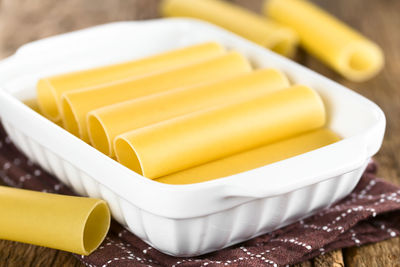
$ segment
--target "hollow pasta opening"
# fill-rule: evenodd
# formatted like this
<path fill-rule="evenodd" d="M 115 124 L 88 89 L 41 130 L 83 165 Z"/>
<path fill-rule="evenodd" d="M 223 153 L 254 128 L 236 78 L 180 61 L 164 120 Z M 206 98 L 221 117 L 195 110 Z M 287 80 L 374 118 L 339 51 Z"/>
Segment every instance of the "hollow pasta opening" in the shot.
<path fill-rule="evenodd" d="M 129 142 L 125 139 L 120 137 L 115 140 L 115 153 L 119 162 L 123 165 L 129 168 L 137 173 L 141 175 L 144 175 L 140 160 L 136 152 Z"/>
<path fill-rule="evenodd" d="M 89 137 L 92 145 L 97 149 L 103 153 L 110 156 L 113 156 L 112 149 L 111 144 L 112 146 L 112 141 L 107 134 L 105 129 L 103 125 L 99 119 L 95 116 L 95 115 L 91 114 L 88 117 L 88 127 Z"/>
<path fill-rule="evenodd" d="M 353 43 L 346 48 L 341 57 L 339 61 L 339 65 L 338 70 L 342 75 L 350 80 L 359 82 L 364 81 L 370 78 L 380 71 L 383 65 L 384 61 L 383 55 L 380 49 L 375 45 L 371 43 L 363 41 Z"/>
<path fill-rule="evenodd" d="M 63 113 L 62 115 L 64 127 L 70 132 L 75 135 L 75 136 L 80 137 L 80 131 L 77 117 L 73 111 L 73 110 L 68 100 L 64 98 L 63 100 L 62 98 L 62 109 Z"/>
<path fill-rule="evenodd" d="M 349 60 L 349 64 L 350 68 L 356 71 L 368 71 L 372 66 L 373 68 L 374 61 L 373 57 L 370 56 L 368 52 L 367 54 L 365 51 L 354 51 L 350 56 Z"/>
<path fill-rule="evenodd" d="M 101 243 L 104 239 L 109 229 L 110 223 L 110 215 L 109 210 L 105 202 L 99 202 L 92 210 L 89 214 L 84 227 L 83 240 L 83 245 L 86 255 L 94 251 Z"/>

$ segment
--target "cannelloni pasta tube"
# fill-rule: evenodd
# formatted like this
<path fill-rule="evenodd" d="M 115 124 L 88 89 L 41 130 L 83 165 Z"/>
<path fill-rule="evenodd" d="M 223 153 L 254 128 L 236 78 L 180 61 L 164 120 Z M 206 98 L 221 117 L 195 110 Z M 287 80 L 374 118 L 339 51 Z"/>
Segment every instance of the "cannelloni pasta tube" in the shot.
<path fill-rule="evenodd" d="M 39 105 L 43 114 L 54 121 L 60 120 L 60 102 L 62 93 L 82 88 L 95 86 L 114 81 L 124 79 L 135 76 L 140 76 L 181 65 L 187 64 L 220 55 L 226 52 L 221 45 L 213 42 L 190 46 L 141 59 L 118 64 L 64 74 L 54 76 L 41 79 L 37 85 L 37 92 Z"/>
<path fill-rule="evenodd" d="M 272 93 L 268 93 L 263 96 L 258 96 L 253 99 L 230 105 L 199 111 L 147 126 L 118 136 L 115 142 L 115 150 L 118 161 L 129 168 L 146 177 L 153 179 L 186 169 L 269 143 L 322 127 L 325 122 L 325 111 L 323 103 L 318 94 L 308 87 L 302 86 L 295 86 Z"/>
<path fill-rule="evenodd" d="M 97 109 L 89 113 L 88 124 L 91 142 L 95 148 L 110 156 L 114 156 L 113 141 L 117 135 L 158 122 L 172 118 L 181 115 L 210 107 L 233 102 L 243 101 L 244 99 L 264 95 L 269 92 L 273 92 L 285 88 L 289 87 L 289 82 L 285 75 L 276 70 L 268 69 L 254 71 L 251 73 L 246 73 L 234 78 L 224 80 L 209 84 L 178 89 L 112 105 Z"/>
<path fill-rule="evenodd" d="M 78 91 L 66 92 L 63 96 L 62 102 L 64 126 L 72 133 L 81 137 L 84 141 L 88 142 L 89 140 L 86 122 L 86 117 L 89 112 L 98 108 L 124 101 L 157 93 L 181 87 L 192 85 L 199 83 L 209 82 L 233 76 L 239 74 L 251 71 L 251 67 L 248 61 L 240 54 L 236 52 L 230 52 L 225 55 L 209 60 L 203 62 L 165 71 L 154 75 L 137 79 L 126 80 L 92 88 Z"/>
<path fill-rule="evenodd" d="M 110 223 L 110 213 L 107 205 L 103 200 L 91 198 L 77 197 L 45 193 L 0 186 L 0 239 L 4 239 L 38 245 L 72 252 L 84 255 L 88 255 L 98 247 L 105 237 L 108 231 Z"/>
<path fill-rule="evenodd" d="M 316 57 L 348 79 L 354 81 L 363 81 L 368 79 L 377 74 L 383 66 L 384 60 L 383 54 L 381 50 L 377 45 L 329 14 L 308 1 L 302 0 L 269 0 L 265 2 L 264 13 L 271 18 L 282 24 L 292 28 L 299 34 L 301 44 L 308 52 Z"/>
<path fill-rule="evenodd" d="M 342 139 L 335 133 L 327 128 L 322 128 L 290 138 L 256 148 L 252 149 L 201 165 L 181 171 L 162 177 L 155 179 L 155 181 L 170 184 L 188 184 L 202 182 L 228 176 L 247 171 L 308 152 L 329 145 Z"/>
<path fill-rule="evenodd" d="M 164 0 L 161 5 L 161 13 L 165 16 L 186 17 L 190 17 L 208 21 L 233 32 L 261 45 L 281 54 L 290 56 L 294 53 L 298 40 L 297 34 L 292 30 L 244 9 L 226 1 L 216 0 Z"/>

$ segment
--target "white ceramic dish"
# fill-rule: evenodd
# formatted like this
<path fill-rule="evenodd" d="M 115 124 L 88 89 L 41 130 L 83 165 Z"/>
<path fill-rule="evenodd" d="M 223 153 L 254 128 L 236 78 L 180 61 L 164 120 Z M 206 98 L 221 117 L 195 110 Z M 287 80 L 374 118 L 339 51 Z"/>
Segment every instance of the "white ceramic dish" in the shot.
<path fill-rule="evenodd" d="M 14 55 L 0 63 L 0 116 L 8 133 L 17 146 L 33 160 L 75 190 L 79 194 L 102 198 L 109 202 L 114 218 L 146 242 L 165 253 L 182 256 L 192 256 L 214 251 L 268 232 L 297 220 L 344 197 L 355 187 L 370 158 L 380 149 L 385 127 L 385 117 L 380 108 L 365 98 L 291 61 L 219 28 L 203 22 L 185 19 L 166 19 L 140 22 L 119 22 L 52 37 L 25 45 Z M 19 100 L 35 98 L 35 85 L 39 77 L 47 75 L 122 61 L 209 40 L 217 41 L 229 48 L 237 49 L 248 57 L 256 67 L 273 67 L 284 71 L 293 82 L 305 84 L 315 88 L 324 99 L 329 115 L 329 127 L 344 137 L 344 140 L 311 152 L 246 172 L 220 179 L 192 185 L 168 185 L 155 182 L 133 172 L 109 158 L 30 109 Z"/>

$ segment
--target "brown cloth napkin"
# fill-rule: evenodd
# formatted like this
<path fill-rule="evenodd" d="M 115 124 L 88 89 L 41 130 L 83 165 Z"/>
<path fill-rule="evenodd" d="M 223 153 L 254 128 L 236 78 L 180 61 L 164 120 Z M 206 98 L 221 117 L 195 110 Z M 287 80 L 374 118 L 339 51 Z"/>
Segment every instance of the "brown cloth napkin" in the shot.
<path fill-rule="evenodd" d="M 145 243 L 137 237 L 126 230 L 116 222 L 112 222 L 111 230 L 102 245 L 89 256 L 75 256 L 88 266 L 218 266 L 278 266 L 298 263 L 335 249 L 375 242 L 397 236 L 400 232 L 400 188 L 375 177 L 376 165 L 371 162 L 358 185 L 351 195 L 332 206 L 308 218 L 273 232 L 213 253 L 193 258 L 179 258 L 163 254 Z M 15 148 L 0 124 L 0 178 L 7 184 L 11 186 L 41 191 L 73 195 L 72 191 L 49 174 L 29 160 Z"/>

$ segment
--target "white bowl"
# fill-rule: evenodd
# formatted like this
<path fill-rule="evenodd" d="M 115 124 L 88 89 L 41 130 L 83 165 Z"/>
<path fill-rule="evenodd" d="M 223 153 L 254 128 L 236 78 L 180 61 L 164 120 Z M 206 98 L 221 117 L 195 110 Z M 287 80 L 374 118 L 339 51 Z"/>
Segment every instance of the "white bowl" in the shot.
<path fill-rule="evenodd" d="M 105 199 L 109 204 L 114 218 L 146 242 L 164 253 L 180 256 L 192 256 L 214 251 L 271 231 L 286 225 L 325 207 L 349 194 L 358 182 L 368 162 L 381 146 L 385 128 L 385 117 L 380 108 L 362 96 L 289 60 L 224 30 L 204 22 L 186 19 L 160 19 L 140 22 L 118 22 L 48 38 L 28 44 L 19 49 L 16 54 L 0 62 L 0 115 L 3 123 L 12 140 L 26 155 L 80 194 Z M 308 85 L 317 90 L 324 100 L 329 114 L 329 127 L 345 138 L 341 141 L 304 154 L 256 169 L 224 178 L 196 184 L 184 185 L 172 185 L 162 184 L 143 177 L 126 168 L 27 107 L 20 101 L 35 97 L 35 85 L 39 77 L 142 57 L 170 49 L 211 40 L 216 41 L 231 49 L 237 49 L 249 58 L 256 67 L 273 67 L 281 70 L 289 76 L 292 82 Z"/>

